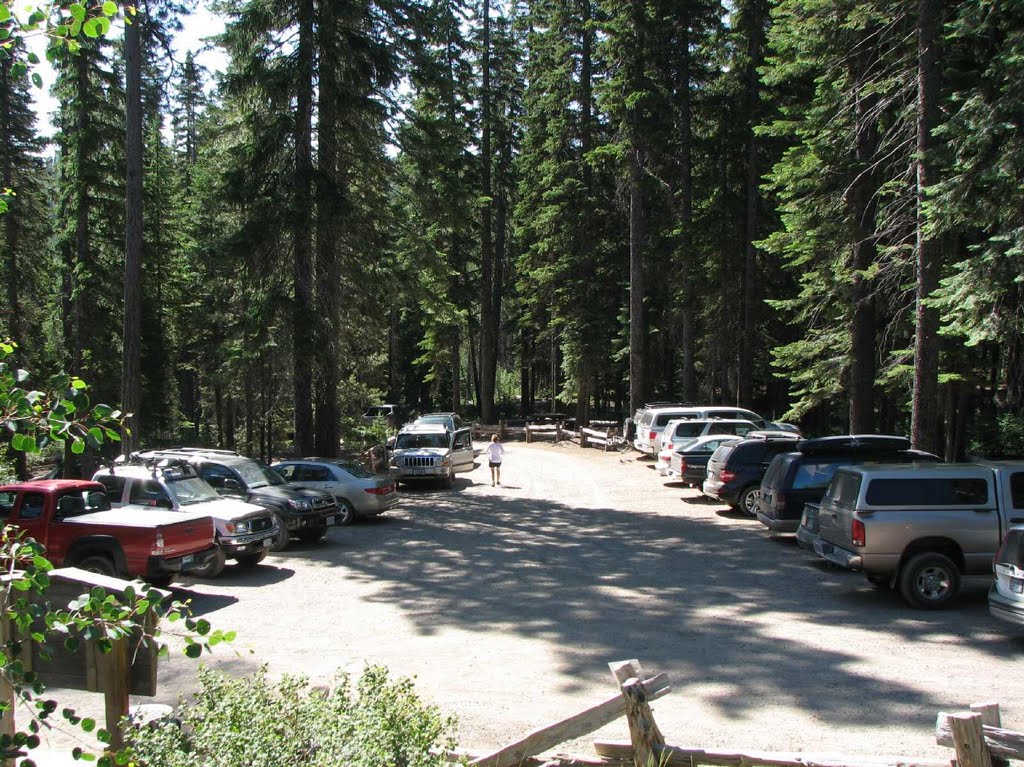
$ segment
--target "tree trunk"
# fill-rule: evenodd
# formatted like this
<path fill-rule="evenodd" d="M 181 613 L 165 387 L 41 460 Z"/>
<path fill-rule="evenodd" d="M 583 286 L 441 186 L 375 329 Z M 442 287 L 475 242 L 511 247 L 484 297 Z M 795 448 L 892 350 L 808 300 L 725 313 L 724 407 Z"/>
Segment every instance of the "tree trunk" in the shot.
<path fill-rule="evenodd" d="M 678 211 L 680 231 L 679 270 L 682 276 L 681 339 L 682 364 L 681 379 L 683 401 L 692 402 L 697 400 L 695 358 L 696 331 L 695 324 L 696 295 L 695 284 L 698 272 L 692 250 L 693 244 L 692 219 L 693 195 L 691 77 L 690 37 L 689 32 L 690 14 L 681 10 L 678 30 L 676 51 L 679 58 L 677 69 L 676 96 L 678 101 L 679 127 L 679 164 L 680 182 L 678 196 Z"/>
<path fill-rule="evenodd" d="M 122 432 L 122 448 L 126 455 L 135 451 L 140 443 L 142 423 L 141 340 L 143 222 L 143 148 L 141 74 L 141 42 L 140 21 L 125 25 L 124 40 L 126 88 L 126 227 L 123 295 L 124 302 L 122 376 L 122 408 L 125 414 Z"/>
<path fill-rule="evenodd" d="M 629 337 L 630 413 L 634 413 L 644 402 L 646 395 L 646 383 L 644 373 L 646 358 L 644 347 L 645 334 L 643 304 L 644 281 L 642 243 L 642 199 L 640 187 L 640 169 L 639 149 L 634 147 L 630 152 L 629 179 Z"/>
<path fill-rule="evenodd" d="M 483 30 L 481 109 L 481 166 L 482 188 L 481 257 L 481 287 L 480 291 L 481 309 L 480 356 L 480 392 L 479 403 L 481 420 L 485 423 L 495 423 L 494 402 L 496 366 L 497 329 L 495 321 L 494 300 L 494 256 L 492 248 L 492 210 L 491 149 L 490 37 L 490 0 L 482 0 Z"/>
<path fill-rule="evenodd" d="M 340 449 L 339 434 L 338 386 L 340 378 L 338 352 L 341 275 L 339 248 L 340 228 L 343 215 L 342 200 L 347 192 L 339 154 L 339 74 L 340 60 L 334 3 L 322 3 L 320 9 L 319 41 L 320 59 L 319 78 L 317 206 L 316 229 L 317 233 L 316 318 L 319 329 L 315 336 L 317 372 L 315 383 L 315 420 L 314 449 L 318 455 L 336 457 Z"/>
<path fill-rule="evenodd" d="M 759 141 L 755 132 L 760 98 L 760 79 L 756 70 L 762 64 L 764 30 L 767 8 L 760 0 L 755 0 L 747 5 L 749 32 L 745 81 L 747 114 L 746 159 L 744 249 L 741 297 L 742 328 L 740 335 L 736 391 L 739 404 L 750 407 L 753 400 L 753 366 L 756 337 L 756 285 L 758 280 L 757 253 L 754 243 L 758 238 L 758 213 L 760 178 L 758 157 Z"/>
<path fill-rule="evenodd" d="M 912 439 L 914 447 L 931 452 L 939 452 L 938 429 L 938 369 L 939 365 L 938 310 L 924 303 L 938 287 L 942 255 L 940 243 L 925 233 L 926 218 L 924 208 L 926 189 L 935 182 L 933 166 L 934 143 L 932 132 L 937 123 L 939 90 L 938 52 L 939 0 L 920 0 L 918 27 L 917 165 L 917 234 L 915 354 L 912 421 Z"/>
<path fill-rule="evenodd" d="M 313 169 L 312 146 L 313 80 L 313 56 L 316 43 L 313 30 L 314 0 L 301 0 L 298 4 L 298 45 L 296 53 L 299 72 L 296 103 L 295 172 L 295 200 L 293 238 L 293 300 L 292 323 L 294 446 L 298 455 L 313 454 L 313 362 L 317 352 L 314 337 L 315 319 L 313 310 L 312 203 L 312 181 Z"/>

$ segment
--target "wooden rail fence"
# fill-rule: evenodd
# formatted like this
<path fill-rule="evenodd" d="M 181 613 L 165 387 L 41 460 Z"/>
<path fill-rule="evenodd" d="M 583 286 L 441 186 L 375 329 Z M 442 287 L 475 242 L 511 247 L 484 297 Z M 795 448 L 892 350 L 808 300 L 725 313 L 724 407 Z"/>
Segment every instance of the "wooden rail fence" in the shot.
<path fill-rule="evenodd" d="M 713 750 L 669 745 L 655 722 L 649 703 L 671 691 L 666 675 L 660 674 L 647 678 L 636 659 L 608 664 L 619 688 L 618 694 L 568 718 L 534 730 L 522 738 L 493 751 L 482 753 L 464 750 L 448 754 L 450 762 L 467 762 L 475 767 L 697 767 L 702 764 L 729 767 L 951 767 L 951 759 L 921 759 L 903 756 L 843 756 L 736 749 Z M 954 767 L 1003 767 L 1008 759 L 1024 759 L 1024 733 L 1002 729 L 998 703 L 972 704 L 970 713 L 938 714 L 935 732 L 937 744 L 955 749 Z M 596 757 L 565 755 L 546 758 L 538 756 L 562 743 L 586 735 L 625 715 L 630 734 L 630 742 L 595 741 Z"/>

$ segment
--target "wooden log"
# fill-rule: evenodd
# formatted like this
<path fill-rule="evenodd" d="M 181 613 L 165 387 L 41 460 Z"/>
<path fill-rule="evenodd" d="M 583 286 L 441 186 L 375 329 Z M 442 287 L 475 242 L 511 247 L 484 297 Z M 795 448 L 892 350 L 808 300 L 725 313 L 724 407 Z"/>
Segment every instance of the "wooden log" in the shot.
<path fill-rule="evenodd" d="M 547 765 L 554 767 L 624 767 L 627 763 L 621 760 L 602 758 L 598 756 L 591 756 L 571 754 L 559 754 L 551 758 L 526 757 L 516 767 L 543 767 Z M 471 749 L 455 749 L 444 753 L 445 760 L 450 763 L 463 764 L 473 762 L 483 756 L 482 752 Z"/>
<path fill-rule="evenodd" d="M 983 726 L 1001 728 L 1001 720 L 1000 705 L 997 703 L 974 703 L 970 705 L 970 711 L 981 715 Z"/>
<path fill-rule="evenodd" d="M 985 741 L 982 722 L 982 715 L 978 713 L 967 713 L 963 714 L 954 714 L 949 717 L 949 721 L 957 757 L 958 767 L 992 767 L 991 755 Z"/>
<path fill-rule="evenodd" d="M 566 719 L 534 730 L 521 739 L 476 759 L 471 764 L 483 767 L 516 767 L 524 759 L 551 749 L 561 743 L 590 733 L 622 716 L 626 711 L 626 701 L 620 693 L 607 700 Z M 665 674 L 660 674 L 642 683 L 648 699 L 660 697 L 670 691 Z"/>
<path fill-rule="evenodd" d="M 983 725 L 982 730 L 985 743 L 989 752 L 993 755 L 1006 757 L 1012 759 L 1024 759 L 1024 733 Z M 948 747 L 954 747 L 954 743 L 950 721 L 951 714 L 940 712 L 937 717 L 935 735 L 937 744 Z"/>
<path fill-rule="evenodd" d="M 949 760 L 918 759 L 904 756 L 844 755 L 772 752 L 741 749 L 731 750 L 710 750 L 667 745 L 656 748 L 657 764 L 661 767 L 695 767 L 699 765 L 713 765 L 721 767 L 950 767 Z M 596 741 L 594 745 L 596 753 L 605 759 L 620 761 L 630 758 L 633 753 L 632 744 L 624 741 Z"/>

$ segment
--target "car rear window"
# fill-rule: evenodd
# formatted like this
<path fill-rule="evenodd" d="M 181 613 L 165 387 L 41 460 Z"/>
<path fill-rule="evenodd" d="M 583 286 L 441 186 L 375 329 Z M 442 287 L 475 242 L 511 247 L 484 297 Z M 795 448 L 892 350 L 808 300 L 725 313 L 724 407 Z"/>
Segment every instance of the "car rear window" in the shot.
<path fill-rule="evenodd" d="M 852 473 L 839 471 L 834 475 L 824 499 L 837 506 L 848 508 L 853 508 L 857 500 L 861 484 L 861 475 Z"/>
<path fill-rule="evenodd" d="M 107 475 L 96 477 L 96 481 L 100 482 L 104 486 L 109 497 L 115 502 L 120 502 L 123 494 L 125 483 L 125 478 L 120 476 Z"/>
<path fill-rule="evenodd" d="M 878 478 L 870 481 L 865 496 L 866 503 L 871 506 L 951 506 L 984 505 L 988 503 L 989 485 L 983 478 L 953 478 L 949 477 L 913 478 Z"/>
<path fill-rule="evenodd" d="M 781 485 L 791 463 L 797 456 L 793 456 L 784 454 L 780 454 L 773 459 L 767 470 L 763 479 L 763 484 L 772 487 L 777 487 Z"/>
<path fill-rule="evenodd" d="M 690 421 L 677 424 L 675 427 L 674 436 L 678 438 L 693 437 L 701 436 L 706 425 L 704 422 L 698 422 Z"/>
<path fill-rule="evenodd" d="M 663 428 L 667 425 L 669 421 L 682 417 L 683 414 L 676 412 L 668 412 L 657 415 L 655 422 L 655 426 Z"/>
<path fill-rule="evenodd" d="M 837 469 L 848 462 L 822 461 L 804 461 L 797 466 L 792 485 L 793 489 L 826 488 L 831 481 Z"/>

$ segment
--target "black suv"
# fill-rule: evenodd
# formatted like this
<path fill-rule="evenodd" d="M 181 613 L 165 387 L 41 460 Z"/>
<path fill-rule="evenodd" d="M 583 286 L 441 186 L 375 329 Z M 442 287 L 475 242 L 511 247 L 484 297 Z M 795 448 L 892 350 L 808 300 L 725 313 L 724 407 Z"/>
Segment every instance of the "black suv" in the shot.
<path fill-rule="evenodd" d="M 279 531 L 271 547 L 271 551 L 280 551 L 287 547 L 292 536 L 308 542 L 318 540 L 324 536 L 328 526 L 335 524 L 339 509 L 334 496 L 327 492 L 305 488 L 288 482 L 275 470 L 233 451 L 197 448 L 172 448 L 139 453 L 141 459 L 153 459 L 168 458 L 184 460 L 193 466 L 201 477 L 221 495 L 238 498 L 265 508 L 273 513 Z"/>
<path fill-rule="evenodd" d="M 708 461 L 706 476 L 701 488 L 705 495 L 718 499 L 752 516 L 756 514 L 756 504 L 761 482 L 771 462 L 776 455 L 794 450 L 799 438 L 796 433 L 791 436 L 773 435 L 756 436 L 756 433 L 750 433 L 745 440 L 720 446 Z"/>
<path fill-rule="evenodd" d="M 878 463 L 940 462 L 939 457 L 927 452 L 910 449 L 910 442 L 906 437 L 886 435 L 846 435 L 803 440 L 796 444 L 797 452 L 788 452 L 776 456 L 769 467 L 762 482 L 757 503 L 756 517 L 773 533 L 796 533 L 805 504 L 820 501 L 837 469 L 842 466 Z"/>

